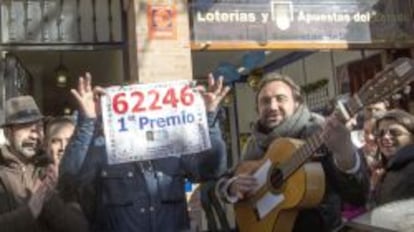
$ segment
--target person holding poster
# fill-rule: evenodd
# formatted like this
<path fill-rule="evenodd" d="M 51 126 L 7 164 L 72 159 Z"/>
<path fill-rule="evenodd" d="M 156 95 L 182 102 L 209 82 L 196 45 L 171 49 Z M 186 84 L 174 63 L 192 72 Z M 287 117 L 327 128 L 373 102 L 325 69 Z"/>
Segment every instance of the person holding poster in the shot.
<path fill-rule="evenodd" d="M 222 78 L 215 80 L 211 74 L 208 79 L 208 88 L 197 87 L 197 94 L 201 94 L 205 105 L 208 124 L 208 133 L 211 143 L 211 149 L 195 154 L 168 156 L 164 158 L 108 164 L 109 159 L 105 146 L 107 134 L 103 132 L 103 127 L 99 115 L 102 110 L 98 102 L 102 98 L 108 97 L 108 93 L 99 88 L 91 89 L 91 75 L 87 73 L 85 78 L 79 78 L 78 90 L 71 90 L 80 105 L 80 113 L 78 125 L 74 136 L 68 146 L 60 165 L 60 178 L 69 179 L 76 184 L 79 200 L 91 224 L 91 231 L 135 232 L 180 231 L 190 231 L 184 185 L 186 179 L 196 182 L 204 181 L 217 176 L 224 170 L 226 157 L 225 147 L 218 124 L 215 119 L 218 106 L 229 90 L 228 86 L 224 88 Z M 145 143 L 137 139 L 134 143 Z M 160 120 L 154 122 L 159 124 Z M 158 114 L 163 114 L 162 110 Z"/>

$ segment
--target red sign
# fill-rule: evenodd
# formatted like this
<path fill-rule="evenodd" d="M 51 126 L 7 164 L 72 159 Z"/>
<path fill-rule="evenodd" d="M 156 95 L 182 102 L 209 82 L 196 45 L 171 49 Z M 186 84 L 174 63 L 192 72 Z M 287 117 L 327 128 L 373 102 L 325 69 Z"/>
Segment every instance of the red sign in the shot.
<path fill-rule="evenodd" d="M 147 111 L 151 111 L 162 110 L 165 106 L 169 105 L 173 108 L 177 108 L 177 105 L 181 103 L 184 106 L 191 106 L 194 102 L 194 96 L 192 90 L 189 85 L 184 85 L 179 91 L 179 93 L 176 93 L 176 89 L 172 87 L 168 88 L 165 93 L 158 89 L 152 89 L 145 91 L 136 90 L 129 93 L 123 92 L 117 93 L 112 99 L 112 106 L 113 110 L 116 114 L 135 113 Z M 127 99 L 131 99 L 129 103 Z"/>
<path fill-rule="evenodd" d="M 177 39 L 177 21 L 176 6 L 174 2 L 170 4 L 165 4 L 159 5 L 149 4 L 147 8 L 147 14 L 149 33 L 149 39 Z"/>

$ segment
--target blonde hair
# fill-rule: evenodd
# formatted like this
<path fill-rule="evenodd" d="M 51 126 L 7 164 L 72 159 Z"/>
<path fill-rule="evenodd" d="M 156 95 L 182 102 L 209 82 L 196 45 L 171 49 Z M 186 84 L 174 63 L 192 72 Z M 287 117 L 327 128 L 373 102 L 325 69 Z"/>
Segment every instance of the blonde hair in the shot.
<path fill-rule="evenodd" d="M 73 118 L 69 116 L 61 116 L 57 117 L 51 118 L 47 121 L 45 129 L 46 138 L 49 139 L 52 133 L 52 128 L 57 125 L 62 124 L 67 124 L 71 125 L 75 127 L 76 125 L 76 124 Z"/>

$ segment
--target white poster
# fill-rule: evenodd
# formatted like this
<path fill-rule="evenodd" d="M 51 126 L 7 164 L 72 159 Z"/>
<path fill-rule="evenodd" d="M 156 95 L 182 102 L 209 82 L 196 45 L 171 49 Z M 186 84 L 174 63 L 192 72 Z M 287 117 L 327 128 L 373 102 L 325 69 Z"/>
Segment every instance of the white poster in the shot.
<path fill-rule="evenodd" d="M 174 82 L 156 83 L 142 85 L 116 86 L 105 89 L 108 95 L 102 98 L 102 107 L 105 139 L 108 156 L 108 163 L 113 164 L 182 155 L 195 153 L 209 149 L 211 145 L 208 128 L 205 106 L 201 94 L 194 89 L 191 81 L 172 81 Z"/>

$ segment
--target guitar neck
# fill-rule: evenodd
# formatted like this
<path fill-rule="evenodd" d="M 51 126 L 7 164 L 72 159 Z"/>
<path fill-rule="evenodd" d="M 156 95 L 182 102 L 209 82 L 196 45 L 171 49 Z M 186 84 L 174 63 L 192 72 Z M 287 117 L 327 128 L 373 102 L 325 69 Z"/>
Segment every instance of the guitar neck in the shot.
<path fill-rule="evenodd" d="M 303 145 L 292 154 L 291 159 L 281 165 L 281 169 L 283 173 L 283 176 L 286 180 L 291 175 L 305 163 L 316 151 L 323 143 L 322 135 L 322 131 L 321 130 L 315 133 L 314 133 L 309 137 L 305 140 L 305 144 Z"/>
<path fill-rule="evenodd" d="M 285 178 L 287 178 L 303 165 L 317 150 L 324 142 L 324 130 L 321 129 L 316 132 L 306 139 L 304 145 L 303 145 L 293 153 L 291 158 L 285 163 L 281 165 L 281 169 Z M 360 110 L 363 106 L 360 101 L 358 95 L 355 95 L 344 104 L 342 108 L 340 107 L 331 114 L 338 119 L 343 122 L 348 121 L 354 114 Z"/>

